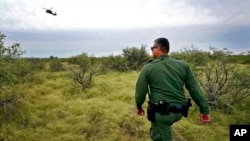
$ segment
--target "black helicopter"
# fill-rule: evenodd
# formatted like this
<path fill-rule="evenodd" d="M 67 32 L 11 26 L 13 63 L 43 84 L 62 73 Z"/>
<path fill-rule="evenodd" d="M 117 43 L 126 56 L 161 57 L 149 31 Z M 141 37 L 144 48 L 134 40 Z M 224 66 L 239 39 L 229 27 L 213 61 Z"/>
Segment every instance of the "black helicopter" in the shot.
<path fill-rule="evenodd" d="M 51 14 L 55 16 L 57 15 L 57 13 L 52 11 L 53 7 L 49 9 L 46 8 L 42 8 L 46 10 L 46 14 L 47 13 Z"/>

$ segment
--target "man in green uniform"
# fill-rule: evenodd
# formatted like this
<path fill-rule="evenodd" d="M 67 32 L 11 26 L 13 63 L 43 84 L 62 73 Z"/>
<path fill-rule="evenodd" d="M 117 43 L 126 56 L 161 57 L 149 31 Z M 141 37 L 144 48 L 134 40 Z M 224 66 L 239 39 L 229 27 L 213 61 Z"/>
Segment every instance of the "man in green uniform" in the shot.
<path fill-rule="evenodd" d="M 199 106 L 200 114 L 200 120 L 205 123 L 210 121 L 209 108 L 206 100 L 189 66 L 185 61 L 172 58 L 168 56 L 169 48 L 169 43 L 168 39 L 164 38 L 159 38 L 154 41 L 154 45 L 151 47 L 152 53 L 152 57 L 155 59 L 149 63 L 145 65 L 140 74 L 137 81 L 136 86 L 135 100 L 137 108 L 137 113 L 139 116 L 143 116 L 145 112 L 142 106 L 145 101 L 147 93 L 150 92 L 149 97 L 149 106 L 147 110 L 148 118 L 151 122 L 150 134 L 152 139 L 155 141 L 172 141 L 171 125 L 176 122 L 180 120 L 184 116 L 188 116 L 182 113 L 187 113 L 188 109 L 188 104 L 184 92 L 184 86 L 185 86 L 194 102 Z"/>

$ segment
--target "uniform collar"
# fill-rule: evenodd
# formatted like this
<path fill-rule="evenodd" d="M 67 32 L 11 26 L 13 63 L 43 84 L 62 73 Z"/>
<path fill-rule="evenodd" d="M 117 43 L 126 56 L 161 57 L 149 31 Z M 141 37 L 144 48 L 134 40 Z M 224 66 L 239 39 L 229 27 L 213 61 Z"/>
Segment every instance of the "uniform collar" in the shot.
<path fill-rule="evenodd" d="M 165 58 L 169 57 L 169 55 L 167 54 L 165 55 L 161 55 L 163 56 L 158 57 L 158 59 L 163 60 Z"/>

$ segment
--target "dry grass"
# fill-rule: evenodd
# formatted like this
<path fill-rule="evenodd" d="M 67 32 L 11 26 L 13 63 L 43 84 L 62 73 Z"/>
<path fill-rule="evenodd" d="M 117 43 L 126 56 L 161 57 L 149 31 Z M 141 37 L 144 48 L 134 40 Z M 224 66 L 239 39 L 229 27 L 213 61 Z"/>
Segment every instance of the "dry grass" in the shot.
<path fill-rule="evenodd" d="M 135 111 L 134 96 L 136 80 L 139 72 L 128 72 L 124 73 L 110 72 L 104 75 L 99 75 L 94 78 L 93 87 L 83 92 L 80 87 L 72 82 L 66 72 L 44 72 L 36 75 L 39 79 L 39 83 L 30 84 L 26 83 L 21 85 L 25 94 L 23 98 L 19 100 L 19 110 L 23 116 L 25 124 L 21 124 L 15 121 L 3 121 L 0 125 L 0 140 L 23 141 L 80 141 L 84 140 L 93 141 L 99 140 L 106 141 L 150 141 L 149 132 L 150 124 L 145 117 L 140 117 L 136 116 Z M 173 132 L 175 141 L 201 141 L 199 140 L 210 141 L 218 140 L 223 141 L 229 139 L 229 122 L 228 118 L 219 113 L 213 112 L 211 114 L 213 122 L 206 125 L 200 125 L 198 117 L 198 111 L 195 106 L 191 109 L 189 118 L 185 118 L 173 125 Z M 143 107 L 146 108 L 146 103 Z M 11 115 L 15 117 L 17 115 Z"/>

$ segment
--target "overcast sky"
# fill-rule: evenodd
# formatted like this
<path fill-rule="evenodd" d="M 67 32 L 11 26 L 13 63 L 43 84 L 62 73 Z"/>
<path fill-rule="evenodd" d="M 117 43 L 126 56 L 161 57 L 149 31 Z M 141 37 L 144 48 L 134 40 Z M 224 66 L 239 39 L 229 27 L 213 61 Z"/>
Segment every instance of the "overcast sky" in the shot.
<path fill-rule="evenodd" d="M 250 0 L 152 0 L 56 0 L 0 0 L 0 32 L 6 35 L 5 45 L 7 46 L 17 42 L 21 44 L 21 48 L 26 51 L 25 57 L 47 57 L 51 56 L 64 57 L 69 57 L 80 54 L 83 52 L 98 56 L 117 54 L 121 53 L 123 48 L 130 47 L 139 47 L 143 44 L 147 46 L 147 51 L 150 53 L 149 47 L 153 45 L 153 40 L 159 37 L 165 37 L 169 39 L 170 43 L 170 51 L 178 51 L 186 47 L 194 46 L 202 50 L 207 50 L 210 45 L 219 49 L 226 48 L 236 53 L 245 52 L 250 51 L 250 9 L 249 11 Z M 53 12 L 57 12 L 57 16 L 47 14 L 43 8 L 52 8 Z"/>

